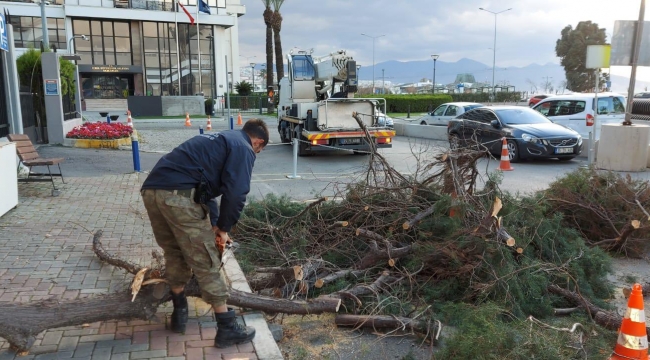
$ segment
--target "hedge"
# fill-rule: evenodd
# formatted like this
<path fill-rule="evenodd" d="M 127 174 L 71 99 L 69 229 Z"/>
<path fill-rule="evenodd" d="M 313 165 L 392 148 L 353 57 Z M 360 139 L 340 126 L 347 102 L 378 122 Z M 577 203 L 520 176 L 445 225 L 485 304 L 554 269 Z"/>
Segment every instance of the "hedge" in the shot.
<path fill-rule="evenodd" d="M 454 102 L 470 102 L 485 103 L 489 102 L 489 93 L 456 93 L 450 94 Z M 516 102 L 521 101 L 522 92 L 496 92 L 495 102 Z"/>
<path fill-rule="evenodd" d="M 422 112 L 432 111 L 433 109 L 442 104 L 453 101 L 453 98 L 447 94 L 438 94 L 434 95 L 430 94 L 411 94 L 399 95 L 386 94 L 382 95 L 363 95 L 358 97 L 365 98 L 383 98 L 386 100 L 387 112 L 392 113 Z"/>

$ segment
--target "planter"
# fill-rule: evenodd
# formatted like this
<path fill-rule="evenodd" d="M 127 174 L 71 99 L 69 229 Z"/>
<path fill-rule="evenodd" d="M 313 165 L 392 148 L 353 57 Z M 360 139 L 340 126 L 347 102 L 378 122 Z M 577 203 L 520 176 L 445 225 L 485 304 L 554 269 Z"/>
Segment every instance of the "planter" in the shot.
<path fill-rule="evenodd" d="M 102 118 L 106 118 L 107 117 L 109 113 L 107 112 L 99 112 L 99 113 Z"/>
<path fill-rule="evenodd" d="M 110 117 L 111 121 L 117 121 L 117 120 L 119 117 L 119 115 L 111 115 Z"/>
<path fill-rule="evenodd" d="M 66 138 L 64 141 L 64 145 L 73 147 L 82 148 L 89 148 L 112 149 L 119 149 L 120 146 L 131 145 L 131 137 L 115 139 L 110 140 L 96 139 L 76 139 Z"/>

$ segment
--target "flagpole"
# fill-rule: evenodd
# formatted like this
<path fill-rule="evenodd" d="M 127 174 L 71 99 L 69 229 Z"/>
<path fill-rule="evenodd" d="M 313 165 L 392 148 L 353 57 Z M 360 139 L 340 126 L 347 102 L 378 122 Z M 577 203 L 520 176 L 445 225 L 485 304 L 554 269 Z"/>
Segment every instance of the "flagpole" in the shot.
<path fill-rule="evenodd" d="M 198 57 L 198 61 L 199 83 L 199 93 L 203 93 L 202 88 L 202 83 L 201 62 L 200 37 L 200 27 L 199 16 L 200 2 L 203 0 L 196 0 L 197 10 L 196 20 L 197 32 L 197 41 Z"/>
<path fill-rule="evenodd" d="M 174 18 L 175 24 L 175 32 L 177 51 L 177 65 L 178 87 L 178 95 L 180 96 L 182 95 L 181 78 L 181 68 L 180 57 L 179 38 L 178 25 L 177 14 L 179 9 L 178 8 L 178 0 L 174 0 L 173 2 L 174 6 L 175 20 Z"/>

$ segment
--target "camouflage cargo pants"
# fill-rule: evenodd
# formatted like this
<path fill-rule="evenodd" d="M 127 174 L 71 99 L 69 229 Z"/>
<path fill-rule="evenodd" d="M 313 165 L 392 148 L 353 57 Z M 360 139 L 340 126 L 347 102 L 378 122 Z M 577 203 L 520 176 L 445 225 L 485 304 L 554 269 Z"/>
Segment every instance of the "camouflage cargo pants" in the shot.
<path fill-rule="evenodd" d="M 166 264 L 165 277 L 172 287 L 183 286 L 189 281 L 193 271 L 202 291 L 202 298 L 205 302 L 214 306 L 220 306 L 225 304 L 228 297 L 228 289 L 223 275 L 220 270 L 221 266 L 220 255 L 215 243 L 215 235 L 211 229 L 207 209 L 193 201 L 189 193 L 184 195 L 177 194 L 173 191 L 146 189 L 141 192 L 144 204 L 148 214 L 156 241 L 163 250 Z"/>

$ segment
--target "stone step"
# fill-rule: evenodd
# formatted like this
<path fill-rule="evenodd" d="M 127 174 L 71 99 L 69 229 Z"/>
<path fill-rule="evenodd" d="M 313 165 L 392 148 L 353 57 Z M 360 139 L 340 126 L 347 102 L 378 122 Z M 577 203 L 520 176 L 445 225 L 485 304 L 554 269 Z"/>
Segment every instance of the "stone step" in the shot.
<path fill-rule="evenodd" d="M 99 111 L 122 110 L 126 111 L 128 106 L 127 103 L 127 99 L 85 99 L 86 107 L 86 111 Z"/>

